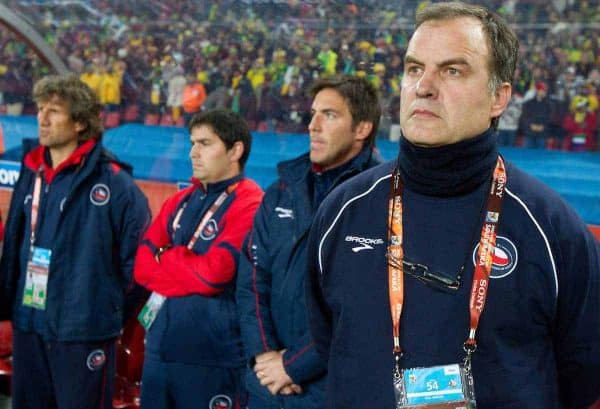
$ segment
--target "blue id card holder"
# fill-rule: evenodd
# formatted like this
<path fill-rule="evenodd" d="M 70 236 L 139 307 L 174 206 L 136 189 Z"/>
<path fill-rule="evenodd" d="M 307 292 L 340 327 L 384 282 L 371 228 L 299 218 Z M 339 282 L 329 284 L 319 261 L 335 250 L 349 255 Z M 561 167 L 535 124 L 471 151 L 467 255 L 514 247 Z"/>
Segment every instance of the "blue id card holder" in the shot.
<path fill-rule="evenodd" d="M 452 364 L 439 366 L 404 369 L 394 376 L 394 384 L 396 400 L 396 409 L 476 409 L 472 372 L 466 370 L 462 364 Z"/>

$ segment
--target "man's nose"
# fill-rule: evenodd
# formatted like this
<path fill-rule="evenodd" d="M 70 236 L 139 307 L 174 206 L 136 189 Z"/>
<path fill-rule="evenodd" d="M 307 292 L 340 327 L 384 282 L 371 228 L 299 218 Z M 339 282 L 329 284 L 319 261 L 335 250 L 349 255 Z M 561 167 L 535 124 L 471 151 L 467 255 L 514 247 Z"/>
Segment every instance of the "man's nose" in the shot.
<path fill-rule="evenodd" d="M 200 150 L 199 145 L 195 144 L 196 145 L 192 145 L 192 146 L 190 149 L 189 155 L 191 158 L 200 156 Z"/>
<path fill-rule="evenodd" d="M 38 122 L 45 122 L 48 120 L 48 116 L 47 111 L 46 111 L 43 109 L 39 109 L 37 113 L 37 116 Z"/>
<path fill-rule="evenodd" d="M 437 84 L 435 74 L 431 73 L 427 71 L 424 71 L 422 76 L 418 80 L 416 84 L 416 93 L 418 97 L 425 98 L 429 98 L 434 97 L 437 93 Z"/>
<path fill-rule="evenodd" d="M 320 115 L 318 114 L 314 114 L 311 119 L 311 120 L 308 125 L 308 129 L 310 133 L 310 131 L 318 130 L 320 127 L 320 121 L 321 123 Z"/>

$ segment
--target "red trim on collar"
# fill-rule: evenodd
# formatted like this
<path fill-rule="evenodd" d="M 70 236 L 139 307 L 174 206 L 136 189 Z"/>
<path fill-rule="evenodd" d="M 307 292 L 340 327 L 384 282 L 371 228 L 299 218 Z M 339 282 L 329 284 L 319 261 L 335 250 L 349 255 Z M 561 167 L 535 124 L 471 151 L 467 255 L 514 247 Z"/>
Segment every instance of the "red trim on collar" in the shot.
<path fill-rule="evenodd" d="M 191 177 L 190 180 L 191 183 L 198 188 L 202 189 L 202 191 L 206 192 L 206 188 L 202 182 L 198 179 L 195 177 Z"/>
<path fill-rule="evenodd" d="M 311 168 L 314 173 L 322 173 L 323 171 L 323 166 L 313 163 L 311 163 Z"/>
<path fill-rule="evenodd" d="M 115 174 L 119 173 L 122 169 L 122 168 L 118 163 L 112 162 L 111 163 L 111 168 Z"/>
<path fill-rule="evenodd" d="M 47 147 L 43 146 L 39 146 L 27 154 L 24 162 L 26 166 L 36 173 L 40 168 L 43 172 L 47 184 L 50 184 L 56 175 L 69 166 L 76 166 L 82 163 L 86 156 L 93 149 L 97 142 L 97 139 L 90 139 L 77 147 L 75 151 L 64 161 L 56 168 L 53 168 L 48 165 L 45 159 L 45 155 Z"/>

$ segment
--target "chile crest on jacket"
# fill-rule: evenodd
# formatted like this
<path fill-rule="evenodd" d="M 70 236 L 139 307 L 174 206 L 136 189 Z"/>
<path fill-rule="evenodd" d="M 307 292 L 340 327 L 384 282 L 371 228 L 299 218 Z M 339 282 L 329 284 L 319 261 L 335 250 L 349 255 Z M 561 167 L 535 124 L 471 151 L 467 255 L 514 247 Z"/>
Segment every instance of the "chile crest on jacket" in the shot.
<path fill-rule="evenodd" d="M 216 395 L 210 400 L 209 405 L 209 409 L 231 409 L 233 406 L 232 400 L 227 396 L 225 395 Z"/>
<path fill-rule="evenodd" d="M 211 240 L 215 237 L 218 231 L 218 227 L 216 222 L 215 220 L 211 218 L 206 224 L 202 230 L 201 233 L 201 238 L 206 241 Z"/>
<path fill-rule="evenodd" d="M 93 204 L 97 206 L 101 206 L 105 205 L 109 202 L 110 198 L 110 191 L 109 187 L 105 184 L 100 183 L 93 186 L 90 192 L 90 200 Z"/>
<path fill-rule="evenodd" d="M 515 244 L 509 239 L 502 236 L 497 236 L 492 262 L 492 266 L 490 274 L 490 278 L 503 278 L 511 274 L 516 268 L 518 261 L 518 254 Z M 474 266 L 476 264 L 479 247 L 479 242 L 475 248 L 474 248 L 472 257 Z"/>

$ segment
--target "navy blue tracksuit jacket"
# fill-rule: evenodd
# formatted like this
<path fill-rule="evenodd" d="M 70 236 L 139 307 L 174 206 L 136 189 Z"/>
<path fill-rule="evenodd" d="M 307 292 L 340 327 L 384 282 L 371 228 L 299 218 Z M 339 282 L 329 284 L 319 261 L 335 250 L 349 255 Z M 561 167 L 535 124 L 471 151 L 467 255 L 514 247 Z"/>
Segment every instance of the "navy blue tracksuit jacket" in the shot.
<path fill-rule="evenodd" d="M 507 163 L 507 186 L 503 201 L 487 299 L 477 332 L 478 348 L 472 360 L 477 409 L 570 409 L 588 407 L 600 394 L 600 247 L 583 222 L 559 196 L 540 182 Z M 387 234 L 391 175 L 396 163 L 390 162 L 363 173 L 338 188 L 327 197 L 316 216 L 309 240 L 308 256 L 311 261 L 307 297 L 311 329 L 317 350 L 328 364 L 326 408 L 391 408 L 395 404 L 392 382 L 393 360 L 392 323 L 388 291 Z M 459 363 L 464 357 L 463 344 L 469 334 L 469 297 L 483 217 L 482 198 L 486 197 L 490 184 L 489 180 L 465 194 L 438 197 L 417 193 L 405 186 L 403 197 L 403 245 L 406 260 L 427 265 L 433 270 L 456 278 L 462 264 L 466 267 L 457 291 L 440 291 L 405 274 L 404 306 L 400 324 L 400 343 L 404 353 L 401 362 L 403 368 L 423 367 Z"/>
<path fill-rule="evenodd" d="M 335 171 L 335 178 L 327 172 L 321 174 L 313 173 L 308 154 L 278 165 L 279 179 L 267 189 L 265 196 L 255 218 L 253 228 L 246 240 L 246 247 L 240 259 L 236 295 L 245 354 L 250 367 L 255 356 L 261 353 L 285 348 L 284 363 L 286 371 L 293 381 L 303 387 L 304 394 L 289 397 L 271 396 L 267 389 L 259 384 L 254 373 L 250 370 L 246 376 L 248 393 L 259 395 L 263 399 L 278 403 L 284 407 L 312 408 L 322 406 L 324 366 L 316 352 L 309 336 L 304 297 L 304 281 L 306 269 L 306 238 L 315 212 L 320 200 L 315 195 L 322 197 L 334 186 L 364 170 L 374 166 L 381 162 L 379 155 L 373 152 L 371 147 L 366 147 L 352 160 Z M 323 180 L 329 177 L 333 180 Z"/>

